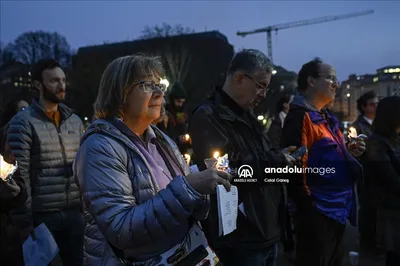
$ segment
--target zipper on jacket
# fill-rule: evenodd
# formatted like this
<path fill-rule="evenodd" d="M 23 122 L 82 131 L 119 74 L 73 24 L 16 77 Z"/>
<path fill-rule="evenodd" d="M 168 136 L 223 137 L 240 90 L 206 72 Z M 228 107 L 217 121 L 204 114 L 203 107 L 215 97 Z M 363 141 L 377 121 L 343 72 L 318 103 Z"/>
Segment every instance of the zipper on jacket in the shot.
<path fill-rule="evenodd" d="M 66 186 L 65 188 L 65 192 L 67 204 L 67 207 L 69 207 L 68 193 L 69 187 L 69 177 L 67 169 L 68 169 L 67 158 L 64 144 L 63 144 L 60 127 L 62 122 L 61 120 L 58 127 L 55 123 L 55 114 L 53 114 L 53 121 L 55 126 L 57 130 L 59 141 L 61 147 L 63 160 L 64 164 L 64 176 L 67 180 Z"/>

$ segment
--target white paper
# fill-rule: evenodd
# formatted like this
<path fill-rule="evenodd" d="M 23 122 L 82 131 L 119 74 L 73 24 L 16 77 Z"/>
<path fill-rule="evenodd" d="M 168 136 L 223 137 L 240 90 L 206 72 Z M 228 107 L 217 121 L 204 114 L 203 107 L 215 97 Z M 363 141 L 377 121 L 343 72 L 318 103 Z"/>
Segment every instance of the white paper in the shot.
<path fill-rule="evenodd" d="M 244 204 L 242 203 L 240 204 L 239 204 L 238 208 L 247 219 L 247 216 L 244 208 Z"/>
<path fill-rule="evenodd" d="M 218 206 L 219 224 L 219 236 L 228 234 L 236 230 L 237 226 L 238 204 L 238 192 L 236 186 L 231 186 L 230 192 L 227 191 L 223 185 L 217 185 L 217 202 Z"/>
<path fill-rule="evenodd" d="M 191 168 L 190 169 L 191 173 L 199 172 L 199 169 L 197 165 L 193 165 L 189 167 Z"/>
<path fill-rule="evenodd" d="M 49 230 L 43 222 L 34 230 L 36 238 L 34 241 L 30 235 L 23 245 L 23 254 L 25 265 L 29 266 L 48 265 L 55 257 L 59 251 L 59 249 L 56 243 L 54 238 Z"/>

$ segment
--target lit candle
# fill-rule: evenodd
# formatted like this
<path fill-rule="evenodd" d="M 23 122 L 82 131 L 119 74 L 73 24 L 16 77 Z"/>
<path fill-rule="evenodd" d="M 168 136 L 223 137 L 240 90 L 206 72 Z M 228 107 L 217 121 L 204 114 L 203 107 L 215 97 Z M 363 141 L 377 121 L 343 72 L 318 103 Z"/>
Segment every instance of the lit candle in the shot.
<path fill-rule="evenodd" d="M 357 131 L 354 127 L 350 127 L 349 130 L 349 138 L 353 138 L 356 139 L 358 135 L 357 132 Z"/>
<path fill-rule="evenodd" d="M 218 159 L 220 154 L 219 151 L 215 151 L 213 155 L 214 158 L 217 159 Z"/>
<path fill-rule="evenodd" d="M 185 134 L 184 138 L 185 138 L 186 141 L 189 141 L 190 139 L 190 135 L 189 134 Z"/>
<path fill-rule="evenodd" d="M 4 180 L 10 175 L 13 174 L 17 167 L 18 166 L 14 165 L 8 163 L 4 161 L 3 156 L 0 155 L 0 178 Z"/>

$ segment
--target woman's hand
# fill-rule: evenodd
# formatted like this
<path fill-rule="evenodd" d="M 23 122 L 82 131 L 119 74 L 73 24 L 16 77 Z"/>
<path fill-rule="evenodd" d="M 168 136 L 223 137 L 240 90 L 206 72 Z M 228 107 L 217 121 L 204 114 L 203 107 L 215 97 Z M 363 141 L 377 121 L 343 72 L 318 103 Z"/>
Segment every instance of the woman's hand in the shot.
<path fill-rule="evenodd" d="M 215 193 L 217 185 L 221 184 L 225 187 L 227 191 L 230 191 L 231 184 L 230 183 L 232 176 L 224 171 L 219 171 L 214 168 L 210 168 L 203 171 L 190 174 L 186 178 L 187 182 L 197 191 L 201 194 L 205 195 Z"/>

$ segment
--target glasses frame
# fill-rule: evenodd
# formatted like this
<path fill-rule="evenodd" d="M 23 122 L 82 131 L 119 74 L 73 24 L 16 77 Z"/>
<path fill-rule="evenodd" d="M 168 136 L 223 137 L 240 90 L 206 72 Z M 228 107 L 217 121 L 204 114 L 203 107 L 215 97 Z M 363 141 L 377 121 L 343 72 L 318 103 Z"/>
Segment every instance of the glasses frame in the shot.
<path fill-rule="evenodd" d="M 242 74 L 249 79 L 255 84 L 256 84 L 258 88 L 257 89 L 257 93 L 264 92 L 265 94 L 268 90 L 269 89 L 268 86 L 264 86 L 262 85 L 251 77 L 251 76 L 247 74 Z"/>

